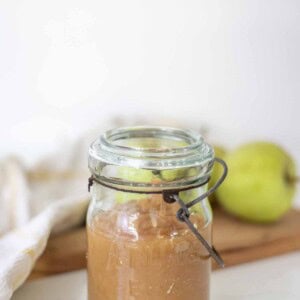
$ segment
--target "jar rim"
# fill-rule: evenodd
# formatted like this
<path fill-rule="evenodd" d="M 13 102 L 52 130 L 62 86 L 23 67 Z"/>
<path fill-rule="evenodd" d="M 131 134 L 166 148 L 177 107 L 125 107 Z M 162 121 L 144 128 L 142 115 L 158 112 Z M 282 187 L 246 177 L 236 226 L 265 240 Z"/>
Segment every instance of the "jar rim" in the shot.
<path fill-rule="evenodd" d="M 198 133 L 192 130 L 180 129 L 170 127 L 148 126 L 136 126 L 134 127 L 123 127 L 107 131 L 92 143 L 89 149 L 89 159 L 100 161 L 107 164 L 126 166 L 137 168 L 152 169 L 156 169 L 160 170 L 196 166 L 200 166 L 208 163 L 214 159 L 214 152 L 212 147 L 204 141 L 203 137 Z M 133 138 L 146 138 L 175 140 L 185 142 L 187 145 L 181 146 L 155 148 L 151 147 L 141 147 L 124 145 L 119 141 L 132 139 Z M 96 171 L 90 168 L 93 173 Z"/>

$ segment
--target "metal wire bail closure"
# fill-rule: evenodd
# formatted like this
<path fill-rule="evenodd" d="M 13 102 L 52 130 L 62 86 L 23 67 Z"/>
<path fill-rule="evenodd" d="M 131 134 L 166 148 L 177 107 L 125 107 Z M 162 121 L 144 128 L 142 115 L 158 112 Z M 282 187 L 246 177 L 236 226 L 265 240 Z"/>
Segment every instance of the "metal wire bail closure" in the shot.
<path fill-rule="evenodd" d="M 181 188 L 169 190 L 165 190 L 157 192 L 141 191 L 142 190 L 137 191 L 126 189 L 122 189 L 111 186 L 99 180 L 92 176 L 88 179 L 88 192 L 93 184 L 94 181 L 103 186 L 114 189 L 120 191 L 133 193 L 150 194 L 157 193 L 161 193 L 165 202 L 168 203 L 172 203 L 177 202 L 180 207 L 176 214 L 177 219 L 181 222 L 185 222 L 188 227 L 199 241 L 201 242 L 206 249 L 210 255 L 222 269 L 225 265 L 222 258 L 218 252 L 213 246 L 208 243 L 189 219 L 190 215 L 189 209 L 209 196 L 220 186 L 225 179 L 228 172 L 228 168 L 226 164 L 222 159 L 215 157 L 213 160 L 223 166 L 223 173 L 214 185 L 208 190 L 197 198 L 187 203 L 180 199 L 179 194 L 181 191 L 185 191 L 189 189 L 193 189 L 205 185 L 209 180 L 209 178 L 204 182 L 200 184 L 192 186 L 191 188 Z"/>
<path fill-rule="evenodd" d="M 218 158 L 214 158 L 214 161 L 222 165 L 223 169 L 223 173 L 217 181 L 214 186 L 213 186 L 206 192 L 201 195 L 197 198 L 192 201 L 185 203 L 183 201 L 179 196 L 179 191 L 175 192 L 164 191 L 163 194 L 164 201 L 168 203 L 176 202 L 182 207 L 178 210 L 176 215 L 178 220 L 185 223 L 196 237 L 203 245 L 206 249 L 212 258 L 216 261 L 219 266 L 223 268 L 225 266 L 224 262 L 222 258 L 218 252 L 214 247 L 209 245 L 209 244 L 192 223 L 189 218 L 190 216 L 189 208 L 193 206 L 206 198 L 214 192 L 222 183 L 226 177 L 228 172 L 228 168 L 226 164 L 222 159 Z"/>

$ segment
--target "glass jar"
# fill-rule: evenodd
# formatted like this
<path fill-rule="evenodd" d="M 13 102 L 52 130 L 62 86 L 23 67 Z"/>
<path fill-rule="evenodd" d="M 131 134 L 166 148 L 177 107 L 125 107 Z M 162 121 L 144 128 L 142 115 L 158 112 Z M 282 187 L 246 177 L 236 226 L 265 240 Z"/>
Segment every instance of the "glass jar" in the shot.
<path fill-rule="evenodd" d="M 88 300 L 163 300 L 167 299 L 178 300 L 209 300 L 209 284 L 211 268 L 210 254 L 214 253 L 214 248 L 210 248 L 211 236 L 212 212 L 205 193 L 209 177 L 214 161 L 214 151 L 199 134 L 191 131 L 160 127 L 130 127 L 108 131 L 91 145 L 89 151 L 89 167 L 91 172 L 92 198 L 87 214 L 88 258 Z M 201 200 L 187 207 L 193 201 L 204 195 Z"/>

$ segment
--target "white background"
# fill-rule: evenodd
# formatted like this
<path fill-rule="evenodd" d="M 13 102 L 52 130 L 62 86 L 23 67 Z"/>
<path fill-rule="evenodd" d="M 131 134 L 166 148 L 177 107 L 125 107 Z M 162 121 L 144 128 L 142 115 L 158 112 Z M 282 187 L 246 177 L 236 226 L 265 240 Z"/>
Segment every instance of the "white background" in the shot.
<path fill-rule="evenodd" d="M 126 116 L 130 118 L 149 119 L 179 118 L 189 127 L 209 126 L 211 138 L 231 148 L 247 140 L 267 139 L 278 142 L 292 153 L 300 165 L 299 115 L 300 111 L 300 2 L 291 0 L 207 1 L 191 0 L 137 1 L 129 0 L 92 1 L 62 0 L 43 1 L 35 0 L 20 1 L 12 0 L 0 0 L 0 136 L 1 140 L 0 157 L 12 152 L 19 153 L 29 161 L 33 161 L 45 152 L 53 151 L 61 141 L 69 142 L 87 129 L 103 123 L 112 116 Z"/>

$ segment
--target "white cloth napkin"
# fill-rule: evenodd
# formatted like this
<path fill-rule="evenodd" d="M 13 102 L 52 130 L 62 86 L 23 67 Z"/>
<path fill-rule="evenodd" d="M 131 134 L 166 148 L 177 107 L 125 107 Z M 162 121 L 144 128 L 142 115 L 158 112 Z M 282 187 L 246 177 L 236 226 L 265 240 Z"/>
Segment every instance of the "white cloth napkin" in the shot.
<path fill-rule="evenodd" d="M 126 124 L 131 125 L 135 122 L 118 118 L 113 119 L 109 118 L 101 121 L 98 127 L 86 132 L 84 136 L 75 141 L 66 141 L 58 147 L 59 151 L 37 163 L 34 167 L 26 168 L 17 157 L 9 157 L 0 161 L 0 300 L 7 300 L 11 298 L 14 291 L 26 280 L 34 266 L 37 259 L 43 252 L 47 244 L 49 235 L 54 234 L 78 226 L 84 222 L 89 199 L 89 195 L 87 191 L 88 178 L 90 174 L 87 166 L 88 150 L 90 143 L 106 130 Z"/>
<path fill-rule="evenodd" d="M 37 259 L 44 251 L 50 234 L 54 234 L 82 224 L 85 218 L 89 197 L 87 190 L 88 179 L 90 175 L 87 165 L 87 152 L 90 142 L 96 138 L 100 133 L 110 127 L 118 126 L 117 122 L 108 122 L 99 129 L 93 130 L 77 141 L 71 143 L 67 141 L 61 146 L 59 152 L 46 158 L 30 169 L 25 168 L 19 159 L 12 157 L 0 161 L 0 300 L 9 300 L 13 293 L 28 277 Z"/>
<path fill-rule="evenodd" d="M 88 202 L 87 183 L 88 174 L 86 164 L 84 170 L 80 170 L 75 162 L 68 158 L 67 164 L 66 157 L 55 156 L 38 165 L 35 169 L 28 171 L 24 170 L 21 163 L 16 158 L 9 158 L 2 162 L 0 170 L 0 210 L 1 214 L 0 223 L 0 300 L 9 300 L 14 292 L 26 279 L 30 273 L 37 259 L 45 249 L 50 233 L 62 231 L 79 224 L 83 222 Z"/>

